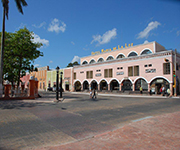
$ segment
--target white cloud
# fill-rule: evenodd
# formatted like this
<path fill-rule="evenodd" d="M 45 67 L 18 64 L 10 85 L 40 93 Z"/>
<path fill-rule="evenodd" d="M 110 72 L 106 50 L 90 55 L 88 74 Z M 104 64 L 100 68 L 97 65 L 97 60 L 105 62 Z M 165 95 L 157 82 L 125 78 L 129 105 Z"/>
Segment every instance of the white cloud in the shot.
<path fill-rule="evenodd" d="M 59 20 L 55 18 L 51 23 L 49 26 L 48 31 L 53 32 L 54 30 L 57 34 L 58 33 L 60 32 L 58 31 L 65 32 L 66 28 L 66 24 L 64 22 L 60 21 Z"/>
<path fill-rule="evenodd" d="M 71 43 L 72 45 L 76 45 L 75 44 L 72 40 Z"/>
<path fill-rule="evenodd" d="M 39 64 L 35 64 L 34 67 L 39 67 L 40 65 Z"/>
<path fill-rule="evenodd" d="M 150 31 L 156 28 L 160 25 L 162 25 L 158 22 L 156 21 L 152 22 L 154 21 L 150 22 L 146 28 L 138 34 L 138 35 L 137 39 L 144 38 L 148 38 Z"/>
<path fill-rule="evenodd" d="M 73 60 L 70 62 L 73 63 L 76 61 L 79 63 L 80 61 L 80 57 L 78 56 L 74 56 Z"/>
<path fill-rule="evenodd" d="M 38 36 L 40 35 L 38 35 L 34 33 L 34 34 L 31 35 L 35 38 L 31 40 L 33 41 L 31 42 L 37 43 L 39 43 L 37 42 L 47 45 L 45 46 L 49 46 L 49 41 L 45 39 L 42 39 Z"/>
<path fill-rule="evenodd" d="M 33 24 L 32 26 L 36 27 L 34 28 L 39 28 L 43 27 L 46 23 L 47 22 L 43 22 L 39 25 L 38 25 Z"/>
<path fill-rule="evenodd" d="M 50 63 L 53 63 L 53 61 L 50 61 Z"/>
<path fill-rule="evenodd" d="M 93 41 L 92 39 L 91 44 L 95 42 L 97 42 L 99 43 L 95 46 L 99 46 L 99 45 L 108 43 L 112 40 L 110 39 L 114 39 L 116 37 L 117 33 L 116 29 L 117 30 L 116 28 L 113 29 L 106 32 L 101 36 L 102 35 L 95 35 L 91 36 L 93 37 Z"/>
<path fill-rule="evenodd" d="M 146 39 L 143 44 L 145 44 L 149 43 Z"/>
<path fill-rule="evenodd" d="M 180 34 L 180 30 L 179 30 L 176 32 L 177 36 L 179 36 Z"/>

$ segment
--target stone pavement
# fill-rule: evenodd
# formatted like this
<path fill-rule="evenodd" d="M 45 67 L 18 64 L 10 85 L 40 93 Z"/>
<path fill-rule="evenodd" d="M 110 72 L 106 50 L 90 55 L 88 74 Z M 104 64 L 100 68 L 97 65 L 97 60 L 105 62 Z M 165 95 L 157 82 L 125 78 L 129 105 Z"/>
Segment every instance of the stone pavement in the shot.
<path fill-rule="evenodd" d="M 152 150 L 150 149 L 157 150 L 180 150 L 180 110 L 179 112 L 171 113 L 154 117 L 141 119 L 142 120 L 135 120 L 131 123 L 130 123 L 112 131 L 97 135 L 87 139 L 82 140 L 69 143 L 64 145 L 45 147 L 43 147 L 37 150 L 102 150 L 116 150 L 120 149 L 125 150 Z"/>

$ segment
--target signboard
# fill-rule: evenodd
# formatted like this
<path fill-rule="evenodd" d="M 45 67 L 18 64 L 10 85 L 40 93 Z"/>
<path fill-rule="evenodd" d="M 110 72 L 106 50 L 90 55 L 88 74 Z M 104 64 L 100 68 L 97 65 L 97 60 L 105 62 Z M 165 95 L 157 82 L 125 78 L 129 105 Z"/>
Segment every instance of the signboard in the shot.
<path fill-rule="evenodd" d="M 126 42 L 124 47 L 119 45 L 118 44 L 118 49 L 117 47 L 113 47 L 113 49 L 101 49 L 101 51 L 91 52 L 91 55 L 96 55 L 102 53 L 104 53 L 112 51 L 119 49 L 121 49 L 131 47 L 133 46 L 133 43 L 129 44 L 128 45 Z"/>
<path fill-rule="evenodd" d="M 156 69 L 147 69 L 146 68 L 145 73 L 155 73 L 156 71 Z"/>
<path fill-rule="evenodd" d="M 122 71 L 120 72 L 116 72 L 116 75 L 124 75 L 124 72 Z"/>
<path fill-rule="evenodd" d="M 99 73 L 94 75 L 97 77 L 101 76 L 101 73 Z"/>

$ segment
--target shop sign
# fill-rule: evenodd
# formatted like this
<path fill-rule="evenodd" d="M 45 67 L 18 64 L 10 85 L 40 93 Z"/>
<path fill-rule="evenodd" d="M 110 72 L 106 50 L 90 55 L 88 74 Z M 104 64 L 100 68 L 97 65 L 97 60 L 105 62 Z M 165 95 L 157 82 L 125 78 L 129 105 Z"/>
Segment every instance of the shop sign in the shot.
<path fill-rule="evenodd" d="M 99 73 L 94 75 L 97 77 L 101 76 L 101 73 Z"/>
<path fill-rule="evenodd" d="M 145 72 L 148 73 L 155 73 L 156 71 L 156 69 L 146 69 Z"/>
<path fill-rule="evenodd" d="M 63 79 L 68 79 L 66 80 L 70 79 L 70 77 L 66 77 Z"/>
<path fill-rule="evenodd" d="M 119 49 L 121 49 L 131 47 L 133 46 L 133 43 L 127 44 L 126 42 L 124 47 L 119 45 L 117 46 L 119 47 L 113 47 L 113 49 L 101 49 L 101 51 L 99 51 L 91 52 L 91 55 L 96 55 L 102 53 L 104 53 L 112 51 Z"/>
<path fill-rule="evenodd" d="M 156 83 L 163 83 L 163 79 L 158 79 L 157 78 Z"/>
<path fill-rule="evenodd" d="M 122 71 L 120 72 L 116 72 L 116 75 L 124 75 L 124 72 Z"/>

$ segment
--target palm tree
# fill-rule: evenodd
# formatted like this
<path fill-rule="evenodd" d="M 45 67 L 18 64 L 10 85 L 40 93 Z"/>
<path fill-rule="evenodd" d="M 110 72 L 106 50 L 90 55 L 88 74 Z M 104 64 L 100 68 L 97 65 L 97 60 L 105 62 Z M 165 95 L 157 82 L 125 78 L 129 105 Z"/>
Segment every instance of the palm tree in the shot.
<path fill-rule="evenodd" d="M 5 28 L 5 14 L 8 20 L 9 1 L 10 0 L 0 0 L 2 1 L 3 9 L 3 20 L 2 31 L 1 44 L 0 59 L 0 97 L 2 97 L 2 93 L 3 87 L 2 88 L 3 80 L 3 66 L 4 50 L 4 44 Z M 25 0 L 15 0 L 17 8 L 18 8 L 19 12 L 23 14 L 22 6 L 27 6 L 27 4 Z"/>

